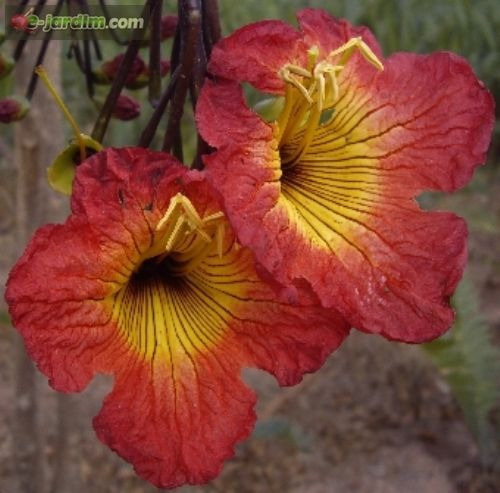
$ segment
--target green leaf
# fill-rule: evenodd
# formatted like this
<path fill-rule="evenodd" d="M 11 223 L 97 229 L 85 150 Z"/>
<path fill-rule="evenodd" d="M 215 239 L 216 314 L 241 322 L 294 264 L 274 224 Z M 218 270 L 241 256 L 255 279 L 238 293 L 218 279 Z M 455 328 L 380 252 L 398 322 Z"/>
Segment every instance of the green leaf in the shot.
<path fill-rule="evenodd" d="M 491 463 L 500 450 L 499 431 L 494 429 L 489 417 L 491 410 L 500 402 L 500 348 L 492 344 L 490 330 L 480 313 L 477 293 L 472 283 L 465 278 L 458 288 L 453 300 L 456 316 L 455 324 L 450 331 L 439 339 L 423 346 L 450 385 L 452 391 L 463 412 L 468 425 L 479 445 L 483 462 L 487 464 Z"/>

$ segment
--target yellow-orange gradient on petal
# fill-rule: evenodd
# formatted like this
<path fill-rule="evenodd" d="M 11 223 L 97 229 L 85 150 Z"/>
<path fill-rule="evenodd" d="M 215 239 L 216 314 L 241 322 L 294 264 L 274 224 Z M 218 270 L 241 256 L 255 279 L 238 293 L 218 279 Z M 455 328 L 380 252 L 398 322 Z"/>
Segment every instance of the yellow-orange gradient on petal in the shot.
<path fill-rule="evenodd" d="M 218 474 L 224 461 L 234 454 L 234 444 L 248 435 L 253 427 L 255 396 L 239 377 L 244 366 L 258 367 L 272 373 L 283 386 L 297 383 L 306 372 L 315 371 L 348 334 L 349 326 L 335 311 L 322 308 L 312 293 L 281 297 L 258 274 L 251 251 L 239 245 L 214 195 L 201 173 L 187 170 L 168 155 L 140 148 L 108 149 L 91 157 L 78 167 L 72 197 L 72 214 L 63 225 L 48 225 L 37 232 L 10 275 L 6 294 L 13 322 L 22 335 L 29 353 L 57 391 L 81 391 L 97 371 L 114 375 L 115 385 L 93 422 L 98 438 L 131 463 L 139 475 L 161 488 L 205 482 Z"/>
<path fill-rule="evenodd" d="M 264 21 L 243 27 L 215 45 L 208 68 L 215 78 L 206 82 L 197 107 L 197 120 L 204 139 L 217 150 L 205 158 L 207 180 L 221 194 L 224 210 L 241 243 L 249 248 L 277 281 L 291 291 L 305 285 L 313 289 L 325 307 L 335 307 L 356 329 L 407 342 L 422 342 L 438 336 L 450 327 L 454 317 L 449 300 L 462 274 L 466 259 L 466 224 L 454 214 L 421 211 L 415 198 L 424 189 L 454 191 L 467 183 L 476 167 L 484 162 L 494 122 L 493 100 L 465 60 L 448 52 L 425 55 L 398 53 L 384 59 L 376 40 L 367 28 L 354 26 L 319 9 L 304 9 L 298 13 L 299 30 L 279 21 Z M 266 110 L 262 117 L 247 106 L 241 86 L 246 81 L 265 94 Z"/>

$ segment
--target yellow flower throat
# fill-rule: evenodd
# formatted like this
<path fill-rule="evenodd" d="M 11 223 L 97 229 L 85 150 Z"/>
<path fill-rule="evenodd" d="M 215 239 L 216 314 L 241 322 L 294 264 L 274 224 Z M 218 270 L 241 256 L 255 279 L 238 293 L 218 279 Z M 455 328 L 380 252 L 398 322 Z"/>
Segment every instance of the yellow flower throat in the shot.
<path fill-rule="evenodd" d="M 280 71 L 280 76 L 286 83 L 284 107 L 277 120 L 278 132 L 278 142 L 281 150 L 284 146 L 289 147 L 289 151 L 282 156 L 282 167 L 290 167 L 296 164 L 307 151 L 316 130 L 320 126 L 328 111 L 333 109 L 339 95 L 338 77 L 357 48 L 366 61 L 382 71 L 384 66 L 367 44 L 359 37 L 351 39 L 343 45 L 331 52 L 322 60 L 318 62 L 319 51 L 316 45 L 308 49 L 308 60 L 306 68 L 292 64 L 285 64 Z M 291 143 L 299 133 L 301 135 L 300 142 Z"/>

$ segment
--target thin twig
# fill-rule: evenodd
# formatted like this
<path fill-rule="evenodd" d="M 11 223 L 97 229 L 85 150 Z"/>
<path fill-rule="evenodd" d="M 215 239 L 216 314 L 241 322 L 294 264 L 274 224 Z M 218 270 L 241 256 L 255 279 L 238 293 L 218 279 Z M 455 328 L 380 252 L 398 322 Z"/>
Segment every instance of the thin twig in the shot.
<path fill-rule="evenodd" d="M 35 64 L 34 68 L 35 68 L 43 63 L 53 31 L 49 29 L 45 35 L 38 55 Z M 33 69 L 33 71 L 26 93 L 26 99 L 31 100 L 35 91 L 38 80 L 38 76 Z M 59 0 L 54 10 L 54 14 L 55 16 L 59 15 L 65 0 Z"/>
<path fill-rule="evenodd" d="M 161 93 L 160 52 L 161 32 L 162 0 L 159 0 L 152 13 L 150 42 L 149 59 L 149 83 L 148 92 L 149 100 L 153 107 L 157 104 Z"/>
<path fill-rule="evenodd" d="M 134 30 L 133 38 L 130 42 L 119 67 L 105 102 L 96 121 L 91 136 L 95 141 L 102 142 L 105 133 L 114 108 L 124 85 L 130 69 L 136 57 L 146 30 L 148 22 L 144 22 L 143 28 Z M 146 20 L 149 20 L 151 10 L 154 9 L 158 0 L 148 0 L 145 5 L 141 16 Z"/>
<path fill-rule="evenodd" d="M 180 67 L 177 67 L 173 73 L 171 74 L 170 81 L 166 89 L 162 95 L 154 111 L 152 116 L 141 135 L 138 146 L 143 147 L 149 147 L 153 139 L 162 116 L 165 111 L 174 91 L 178 75 L 180 71 Z"/>
<path fill-rule="evenodd" d="M 76 39 L 71 42 L 68 52 L 68 58 L 72 58 L 74 55 L 77 65 L 82 73 L 84 73 L 84 67 L 83 60 L 80 48 L 78 42 Z"/>
<path fill-rule="evenodd" d="M 204 45 L 203 34 L 206 18 L 202 17 L 202 25 L 196 43 L 196 50 L 190 86 L 190 94 L 193 110 L 195 109 L 198 96 L 204 81 L 206 73 L 207 60 L 207 56 Z"/>
<path fill-rule="evenodd" d="M 112 29 L 108 27 L 108 30 L 111 36 L 116 43 L 123 46 L 127 45 L 127 41 L 125 40 L 121 40 L 117 35 L 114 29 Z M 99 4 L 105 17 L 107 24 L 110 18 L 109 12 L 106 4 L 104 0 L 99 0 Z M 100 57 L 97 58 L 101 59 Z"/>
<path fill-rule="evenodd" d="M 83 57 L 84 65 L 84 70 L 85 78 L 86 82 L 87 92 L 90 98 L 93 98 L 95 92 L 94 89 L 94 84 L 92 68 L 92 63 L 90 49 L 90 40 L 89 42 L 87 31 L 84 31 L 84 38 L 83 45 L 84 59 Z"/>
<path fill-rule="evenodd" d="M 96 52 L 96 57 L 100 60 L 102 59 L 102 55 L 100 47 L 97 39 L 96 32 L 94 30 L 84 31 L 90 35 L 90 40 L 94 48 L 95 54 Z M 88 2 L 85 0 L 78 0 L 81 2 L 82 8 L 82 9 L 85 14 L 92 15 Z M 90 79 L 90 83 L 92 84 L 92 82 Z M 93 89 L 92 92 L 93 94 Z"/>
<path fill-rule="evenodd" d="M 220 17 L 219 15 L 218 0 L 203 0 L 203 14 L 205 18 L 204 25 L 204 38 L 206 51 L 209 56 L 213 45 L 220 39 L 221 35 Z"/>

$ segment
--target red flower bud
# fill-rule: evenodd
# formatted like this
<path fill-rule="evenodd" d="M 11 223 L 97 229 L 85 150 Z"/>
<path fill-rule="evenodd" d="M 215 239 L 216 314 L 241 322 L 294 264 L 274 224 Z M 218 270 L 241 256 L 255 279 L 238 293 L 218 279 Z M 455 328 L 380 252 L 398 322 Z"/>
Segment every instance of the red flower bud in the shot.
<path fill-rule="evenodd" d="M 102 72 L 110 81 L 115 78 L 119 68 L 125 54 L 119 54 L 113 58 L 113 59 L 103 63 L 101 67 Z M 125 82 L 126 85 L 133 84 L 138 77 L 146 70 L 146 66 L 144 62 L 140 56 L 136 56 L 129 71 L 128 75 Z"/>
<path fill-rule="evenodd" d="M 5 98 L 0 100 L 0 122 L 5 123 L 10 123 L 19 120 L 23 118 L 27 112 L 29 108 L 29 102 L 25 98 L 16 96 Z"/>
<path fill-rule="evenodd" d="M 167 15 L 162 17 L 161 22 L 161 39 L 162 41 L 174 36 L 176 29 L 178 21 L 178 17 L 175 15 Z"/>
<path fill-rule="evenodd" d="M 117 101 L 117 103 L 113 111 L 112 116 L 117 119 L 124 121 L 126 121 L 134 119 L 140 115 L 140 104 L 136 101 L 130 97 L 126 95 L 120 95 Z"/>

